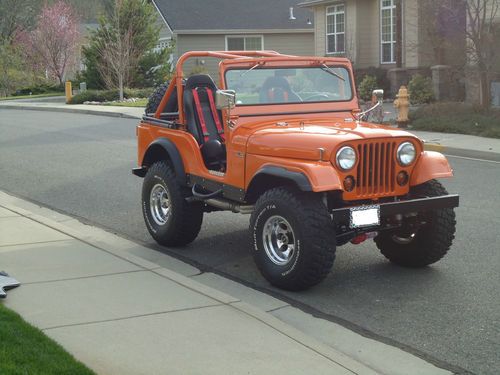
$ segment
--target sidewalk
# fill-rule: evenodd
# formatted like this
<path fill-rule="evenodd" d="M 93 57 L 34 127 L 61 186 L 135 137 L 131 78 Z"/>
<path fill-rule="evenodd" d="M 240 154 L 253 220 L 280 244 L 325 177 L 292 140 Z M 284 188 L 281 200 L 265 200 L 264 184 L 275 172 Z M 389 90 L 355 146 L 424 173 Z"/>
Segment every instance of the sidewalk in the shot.
<path fill-rule="evenodd" d="M 483 159 L 500 162 L 500 139 L 487 138 L 467 135 L 432 132 L 414 131 L 410 129 L 409 131 L 425 141 L 427 150 L 436 151 L 455 156 Z M 19 100 L 11 100 L 9 101 L 0 101 L 0 108 L 11 109 L 30 110 L 53 111 L 88 114 L 116 117 L 141 119 L 144 113 L 144 108 L 90 105 L 67 105 L 63 103 L 58 103 L 41 101 Z M 392 104 L 385 104 L 384 109 L 388 114 L 389 117 L 394 116 Z"/>
<path fill-rule="evenodd" d="M 21 282 L 21 286 L 8 292 L 4 303 L 63 346 L 78 359 L 100 374 L 359 374 L 452 374 L 400 349 L 361 336 L 338 325 L 309 315 L 277 299 L 211 273 L 204 273 L 185 263 L 94 227 L 85 225 L 72 218 L 0 192 L 0 268 Z"/>

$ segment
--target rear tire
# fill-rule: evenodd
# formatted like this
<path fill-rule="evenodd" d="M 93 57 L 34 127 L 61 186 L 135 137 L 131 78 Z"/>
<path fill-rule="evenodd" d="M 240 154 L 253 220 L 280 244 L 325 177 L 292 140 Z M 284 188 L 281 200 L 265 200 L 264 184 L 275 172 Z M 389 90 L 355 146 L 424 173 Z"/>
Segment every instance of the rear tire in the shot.
<path fill-rule="evenodd" d="M 295 291 L 307 289 L 321 282 L 330 273 L 335 257 L 336 243 L 334 226 L 326 208 L 318 195 L 306 194 L 285 188 L 274 188 L 264 193 L 259 199 L 256 204 L 250 220 L 250 229 L 253 235 L 254 247 L 253 256 L 256 263 L 263 276 L 273 285 L 283 289 Z"/>
<path fill-rule="evenodd" d="M 423 267 L 434 263 L 443 258 L 451 246 L 454 236 L 456 224 L 454 209 L 439 209 L 417 214 L 417 220 L 426 222 L 422 226 L 415 228 L 408 227 L 380 233 L 374 240 L 381 253 L 392 262 L 401 266 L 408 267 Z M 448 194 L 445 188 L 436 180 L 432 180 L 423 184 L 416 186 L 411 189 L 411 195 L 416 198 L 441 196 Z"/>
<path fill-rule="evenodd" d="M 200 231 L 203 218 L 202 204 L 199 202 L 188 203 L 185 199 L 188 194 L 177 181 L 175 174 L 171 166 L 164 161 L 160 161 L 153 164 L 148 170 L 143 182 L 142 197 L 142 206 L 143 214 L 147 228 L 153 238 L 160 244 L 166 246 L 183 246 L 188 244 L 195 240 Z"/>

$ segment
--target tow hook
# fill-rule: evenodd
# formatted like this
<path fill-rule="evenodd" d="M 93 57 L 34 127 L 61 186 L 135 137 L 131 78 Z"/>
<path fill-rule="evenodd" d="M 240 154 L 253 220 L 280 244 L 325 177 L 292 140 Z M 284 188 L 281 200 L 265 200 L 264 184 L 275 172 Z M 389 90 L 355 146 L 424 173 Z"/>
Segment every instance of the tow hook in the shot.
<path fill-rule="evenodd" d="M 350 241 L 352 244 L 356 245 L 360 244 L 369 239 L 371 239 L 377 236 L 378 232 L 369 232 L 367 233 L 363 233 L 357 236 Z"/>

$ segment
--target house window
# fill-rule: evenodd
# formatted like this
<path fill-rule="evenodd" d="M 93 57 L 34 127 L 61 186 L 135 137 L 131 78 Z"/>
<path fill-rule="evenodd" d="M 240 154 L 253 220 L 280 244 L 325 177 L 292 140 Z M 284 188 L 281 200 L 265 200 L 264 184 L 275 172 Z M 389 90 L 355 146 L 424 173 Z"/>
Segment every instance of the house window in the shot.
<path fill-rule="evenodd" d="M 263 50 L 263 36 L 226 36 L 226 51 L 249 50 Z"/>
<path fill-rule="evenodd" d="M 158 42 L 158 43 L 153 50 L 156 52 L 159 52 L 168 47 L 169 47 L 170 43 L 170 38 L 160 38 Z"/>
<path fill-rule="evenodd" d="M 380 14 L 381 20 L 381 30 L 380 28 L 381 36 L 381 63 L 395 63 L 396 37 L 396 29 L 397 31 L 396 22 L 396 7 L 395 0 L 381 0 L 381 10 Z"/>
<path fill-rule="evenodd" d="M 338 5 L 328 6 L 326 9 L 326 40 L 327 46 L 326 50 L 328 54 L 337 53 L 345 53 L 345 5 L 340 4 Z"/>

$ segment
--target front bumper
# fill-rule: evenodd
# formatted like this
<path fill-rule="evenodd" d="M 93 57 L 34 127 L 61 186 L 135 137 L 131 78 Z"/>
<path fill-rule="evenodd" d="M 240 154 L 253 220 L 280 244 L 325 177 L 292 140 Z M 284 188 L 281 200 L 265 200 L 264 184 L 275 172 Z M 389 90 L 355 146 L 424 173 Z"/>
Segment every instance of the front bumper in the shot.
<path fill-rule="evenodd" d="M 438 209 L 459 207 L 459 196 L 455 194 L 442 196 L 422 198 L 400 201 L 381 203 L 376 206 L 380 206 L 380 220 L 382 224 L 384 219 L 398 214 L 407 214 Z M 333 216 L 334 222 L 337 225 L 345 226 L 349 227 L 351 222 L 351 213 L 353 208 L 359 209 L 359 207 L 333 209 L 331 212 Z"/>

